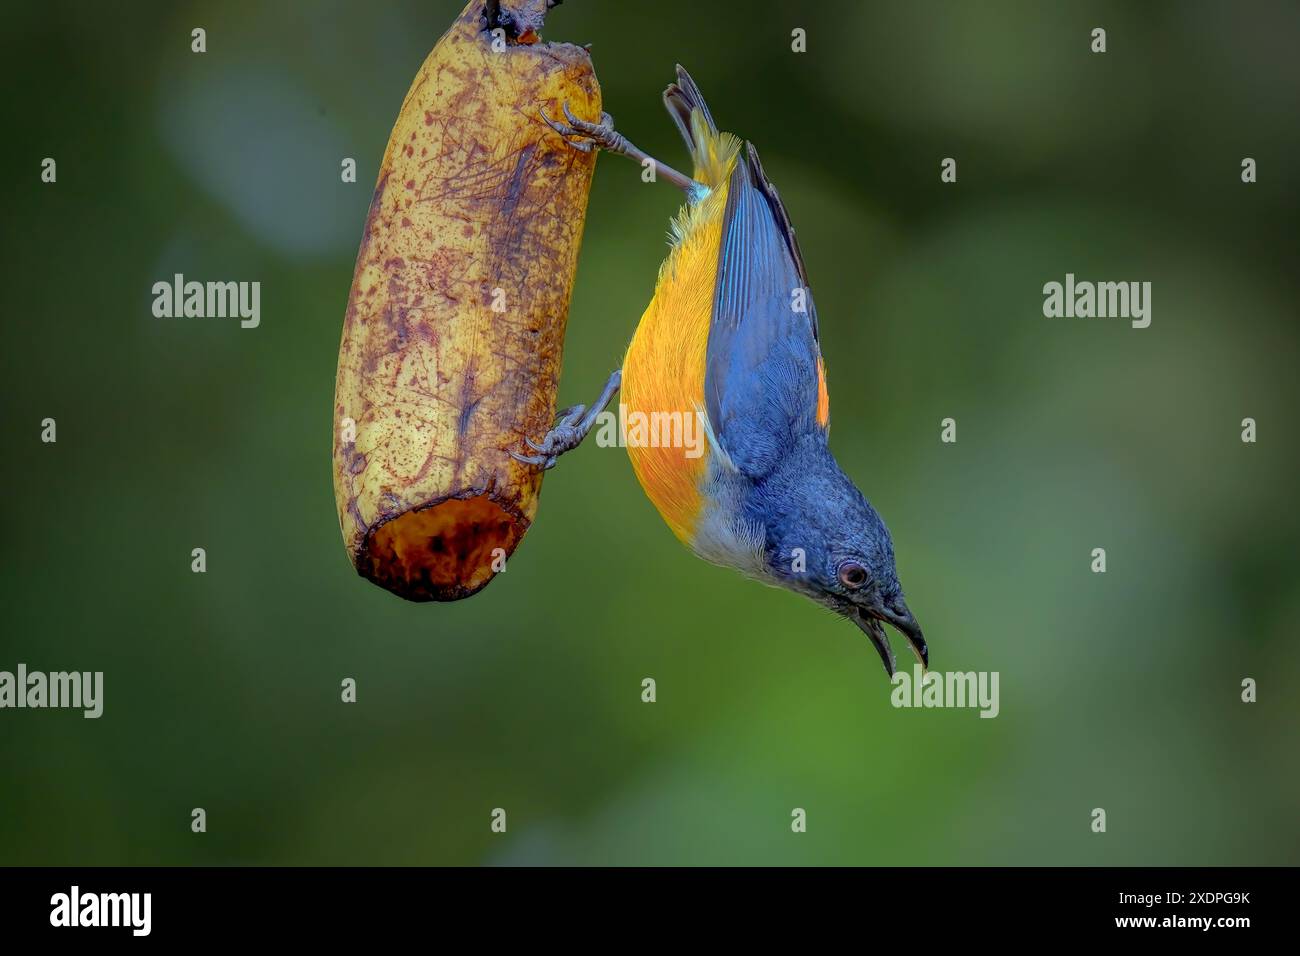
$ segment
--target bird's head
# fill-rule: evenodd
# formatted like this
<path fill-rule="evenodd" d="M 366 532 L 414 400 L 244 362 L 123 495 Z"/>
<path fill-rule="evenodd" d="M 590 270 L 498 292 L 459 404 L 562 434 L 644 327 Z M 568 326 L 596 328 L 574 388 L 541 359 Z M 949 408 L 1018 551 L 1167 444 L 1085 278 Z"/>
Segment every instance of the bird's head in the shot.
<path fill-rule="evenodd" d="M 804 595 L 854 622 L 871 640 L 891 678 L 895 672 L 895 659 L 883 626 L 888 623 L 906 638 L 919 663 L 928 668 L 928 649 L 919 625 L 906 605 L 896 571 L 891 535 L 878 513 L 832 461 L 827 468 L 810 468 L 780 491 L 782 504 L 778 520 L 767 523 L 767 571 L 779 584 Z"/>

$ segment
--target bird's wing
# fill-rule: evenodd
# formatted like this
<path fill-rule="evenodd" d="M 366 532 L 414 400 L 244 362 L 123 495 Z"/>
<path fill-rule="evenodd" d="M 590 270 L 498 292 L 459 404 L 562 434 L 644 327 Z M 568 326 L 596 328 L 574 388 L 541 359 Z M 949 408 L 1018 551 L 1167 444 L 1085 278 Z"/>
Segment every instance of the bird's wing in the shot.
<path fill-rule="evenodd" d="M 734 467 L 754 479 L 767 474 L 800 435 L 826 429 L 828 418 L 816 315 L 803 261 L 783 204 L 762 170 L 754 146 L 747 144 L 746 154 L 736 163 L 729 181 L 706 358 L 705 405 L 713 435 Z"/>

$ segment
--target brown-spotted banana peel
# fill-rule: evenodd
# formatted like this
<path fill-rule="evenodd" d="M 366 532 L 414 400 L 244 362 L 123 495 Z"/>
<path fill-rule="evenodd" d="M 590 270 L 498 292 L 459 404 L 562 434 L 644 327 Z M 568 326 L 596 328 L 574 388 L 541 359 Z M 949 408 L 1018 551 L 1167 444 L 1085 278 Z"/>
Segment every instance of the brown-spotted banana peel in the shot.
<path fill-rule="evenodd" d="M 600 121 L 600 93 L 588 52 L 577 45 L 539 42 L 545 0 L 489 5 L 473 0 L 426 58 L 403 103 L 383 158 L 357 259 L 338 359 L 334 415 L 333 475 L 338 514 L 347 552 L 360 575 L 409 600 L 453 600 L 474 594 L 502 569 L 535 516 L 543 473 L 510 457 L 527 436 L 545 435 L 553 421 L 567 315 L 596 153 L 573 150 L 539 116 L 561 116 L 565 101 L 580 119 Z"/>

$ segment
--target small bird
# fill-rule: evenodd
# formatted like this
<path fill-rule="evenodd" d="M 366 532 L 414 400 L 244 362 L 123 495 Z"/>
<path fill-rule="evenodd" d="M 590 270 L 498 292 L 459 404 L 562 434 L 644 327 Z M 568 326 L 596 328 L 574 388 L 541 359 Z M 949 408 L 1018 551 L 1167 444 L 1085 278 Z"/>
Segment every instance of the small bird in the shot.
<path fill-rule="evenodd" d="M 704 453 L 693 456 L 671 443 L 627 440 L 628 454 L 644 491 L 675 535 L 704 559 L 801 594 L 853 621 L 871 640 L 891 678 L 896 662 L 881 622 L 903 633 L 922 667 L 928 667 L 928 647 L 898 582 L 891 536 L 879 515 L 837 464 L 828 446 L 829 404 L 817 320 L 804 263 L 787 211 L 763 170 L 754 146 L 718 129 L 696 84 L 681 66 L 664 95 L 665 106 L 683 136 L 695 168 L 689 177 L 651 158 L 616 131 L 607 113 L 598 124 L 580 120 L 564 105 L 566 124 L 542 117 L 577 150 L 600 149 L 629 157 L 685 192 L 685 203 L 671 225 L 671 248 L 620 369 L 613 373 L 595 404 L 562 410 L 557 425 L 539 442 L 525 441 L 535 454 L 511 454 L 521 461 L 544 469 L 580 443 L 619 388 L 627 416 L 696 415 L 707 441 Z"/>

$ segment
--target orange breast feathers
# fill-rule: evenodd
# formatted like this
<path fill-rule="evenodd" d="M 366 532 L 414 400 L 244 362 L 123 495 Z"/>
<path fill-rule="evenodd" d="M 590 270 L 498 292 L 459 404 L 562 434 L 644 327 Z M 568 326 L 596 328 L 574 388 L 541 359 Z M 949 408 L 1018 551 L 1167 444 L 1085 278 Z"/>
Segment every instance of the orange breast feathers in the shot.
<path fill-rule="evenodd" d="M 640 321 L 624 358 L 621 396 L 624 437 L 633 468 L 645 492 L 676 536 L 690 546 L 702 505 L 700 481 L 706 472 L 710 451 L 703 425 L 706 351 L 711 320 L 726 191 L 725 183 L 696 205 L 686 208 L 674 226 L 680 238 L 661 268 L 655 294 Z"/>

